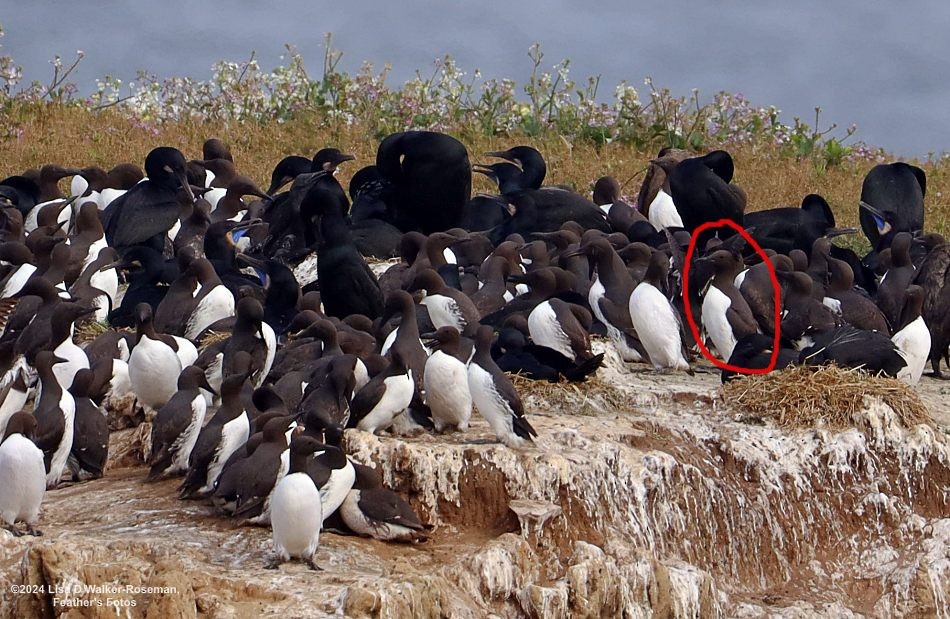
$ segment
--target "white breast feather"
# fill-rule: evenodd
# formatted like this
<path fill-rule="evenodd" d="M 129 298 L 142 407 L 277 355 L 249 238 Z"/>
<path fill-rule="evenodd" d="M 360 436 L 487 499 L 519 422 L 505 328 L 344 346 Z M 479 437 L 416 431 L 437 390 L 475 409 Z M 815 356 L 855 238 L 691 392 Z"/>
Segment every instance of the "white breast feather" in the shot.
<path fill-rule="evenodd" d="M 210 492 L 214 487 L 214 483 L 218 478 L 225 463 L 235 451 L 246 443 L 249 433 L 249 424 L 247 413 L 246 412 L 222 425 L 220 441 L 207 471 L 206 484 L 199 492 Z"/>
<path fill-rule="evenodd" d="M 931 346 L 931 334 L 922 317 L 918 317 L 891 338 L 908 364 L 898 373 L 898 378 L 909 384 L 918 384 L 930 354 Z"/>
<path fill-rule="evenodd" d="M 657 194 L 650 206 L 648 210 L 648 219 L 657 231 L 661 231 L 663 228 L 676 227 L 683 227 L 683 223 L 671 196 L 661 189 Z"/>
<path fill-rule="evenodd" d="M 688 364 L 683 356 L 679 324 L 674 310 L 664 295 L 654 286 L 646 282 L 641 282 L 635 289 L 629 301 L 629 309 L 634 328 L 651 361 L 655 368 L 663 368 L 688 369 Z"/>
<path fill-rule="evenodd" d="M 196 338 L 203 329 L 220 319 L 229 317 L 234 315 L 235 301 L 232 293 L 223 285 L 217 285 L 199 301 L 196 308 L 189 317 L 185 332 L 185 336 L 190 339 Z"/>
<path fill-rule="evenodd" d="M 557 319 L 554 309 L 547 301 L 535 307 L 529 315 L 528 320 L 529 333 L 535 344 L 555 350 L 576 362 L 576 355 L 571 346 L 570 338 L 564 331 Z"/>
<path fill-rule="evenodd" d="M 0 522 L 11 525 L 18 521 L 23 521 L 32 525 L 37 521 L 40 507 L 46 488 L 46 472 L 42 451 L 30 440 L 17 433 L 7 438 L 0 446 L 0 477 L 3 481 L 0 485 Z"/>
<path fill-rule="evenodd" d="M 450 326 L 462 331 L 465 326 L 464 320 L 459 309 L 458 305 L 455 300 L 450 297 L 442 295 L 427 295 L 421 302 L 429 311 L 429 315 L 433 324 L 437 329 L 444 326 Z"/>
<path fill-rule="evenodd" d="M 385 386 L 385 392 L 372 410 L 358 422 L 357 427 L 364 431 L 375 432 L 387 429 L 392 423 L 394 417 L 406 409 L 410 404 L 414 391 L 414 386 L 409 372 L 408 374 L 389 377 L 384 380 Z"/>
<path fill-rule="evenodd" d="M 513 426 L 512 411 L 510 407 L 495 387 L 491 374 L 475 363 L 471 363 L 468 368 L 469 385 L 473 402 L 478 411 L 487 421 L 500 441 L 507 444 L 514 442 L 519 438 L 513 433 Z"/>
<path fill-rule="evenodd" d="M 453 427 L 463 431 L 467 428 L 471 414 L 472 398 L 468 383 L 468 376 L 466 366 L 456 358 L 441 351 L 436 351 L 428 359 L 425 367 L 424 382 L 426 393 L 426 402 L 432 412 L 433 422 L 437 431 L 441 432 L 448 427 Z"/>
<path fill-rule="evenodd" d="M 701 313 L 703 327 L 713 342 L 722 361 L 728 361 L 736 344 L 736 338 L 726 317 L 726 312 L 731 305 L 730 299 L 713 284 L 708 290 L 703 300 Z"/>
<path fill-rule="evenodd" d="M 63 435 L 59 444 L 52 457 L 49 471 L 46 477 L 47 487 L 55 487 L 59 482 L 63 474 L 68 457 L 72 447 L 74 434 L 75 402 L 71 394 L 64 389 L 58 407 L 63 411 L 65 423 Z"/>
<path fill-rule="evenodd" d="M 271 497 L 271 521 L 275 551 L 285 561 L 294 558 L 312 559 L 319 546 L 319 537 L 322 526 L 322 506 L 320 496 L 311 478 L 305 473 L 295 473 L 284 477 L 279 481 Z"/>
<path fill-rule="evenodd" d="M 355 469 L 348 459 L 346 463 L 342 468 L 333 470 L 326 484 L 320 489 L 320 493 L 322 504 L 322 519 L 324 520 L 334 513 L 340 506 L 355 483 Z"/>

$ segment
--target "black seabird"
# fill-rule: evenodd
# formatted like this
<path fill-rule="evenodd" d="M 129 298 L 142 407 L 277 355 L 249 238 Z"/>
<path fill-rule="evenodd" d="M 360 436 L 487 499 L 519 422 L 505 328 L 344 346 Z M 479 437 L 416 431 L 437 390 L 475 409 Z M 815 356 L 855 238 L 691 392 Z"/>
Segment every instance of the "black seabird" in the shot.
<path fill-rule="evenodd" d="M 496 341 L 492 346 L 492 356 L 502 371 L 521 375 L 532 380 L 547 380 L 555 383 L 562 377 L 570 381 L 583 382 L 602 365 L 604 353 L 599 354 L 584 362 L 576 363 L 556 350 L 528 342 L 528 324 L 523 315 L 513 315 L 504 321 Z"/>
<path fill-rule="evenodd" d="M 317 265 L 317 272 L 322 302 L 327 315 L 342 319 L 351 314 L 362 314 L 372 319 L 378 318 L 383 313 L 383 298 L 377 279 L 354 245 L 344 218 L 347 201 L 342 189 L 332 176 L 324 176 L 316 180 L 301 205 L 301 215 L 319 215 L 320 239 L 317 247 L 319 258 Z"/>
<path fill-rule="evenodd" d="M 777 208 L 747 213 L 743 219 L 743 224 L 746 228 L 753 229 L 752 236 L 763 249 L 772 249 L 785 255 L 793 248 L 810 251 L 815 241 L 820 237 L 855 232 L 850 228 L 836 229 L 835 217 L 826 200 L 818 194 L 809 194 L 802 199 L 800 208 Z"/>
<path fill-rule="evenodd" d="M 292 421 L 291 417 L 277 414 L 266 418 L 261 432 L 254 434 L 249 438 L 244 450 L 237 450 L 225 465 L 217 482 L 213 502 L 236 516 L 249 517 L 252 524 L 266 524 L 269 519 L 269 498 L 276 484 L 286 473 L 289 467 L 288 430 Z"/>
<path fill-rule="evenodd" d="M 734 173 L 734 162 L 727 151 L 717 150 L 703 156 L 683 160 L 668 171 L 671 194 L 686 229 L 691 232 L 704 223 L 724 219 L 728 219 L 742 226 L 746 202 L 745 192 L 736 185 L 731 183 Z M 725 227 L 717 232 L 720 237 L 732 236 L 735 232 Z M 708 233 L 703 237 L 710 238 L 717 233 Z"/>
<path fill-rule="evenodd" d="M 709 262 L 714 270 L 714 274 L 703 298 L 701 311 L 702 327 L 713 342 L 722 359 L 730 359 L 737 340 L 747 335 L 757 332 L 757 323 L 746 301 L 735 286 L 734 281 L 741 268 L 741 262 L 731 251 L 719 249 L 713 252 L 710 256 L 698 259 L 697 263 Z"/>
<path fill-rule="evenodd" d="M 137 264 L 139 268 L 133 270 L 127 275 L 128 286 L 119 306 L 110 311 L 108 319 L 110 325 L 117 328 L 127 328 L 135 325 L 134 309 L 140 302 L 150 306 L 154 312 L 168 291 L 168 285 L 177 276 L 171 274 L 160 252 L 147 247 L 140 246 L 129 249 L 121 262 L 111 265 L 123 269 L 133 269 Z"/>
<path fill-rule="evenodd" d="M 274 168 L 271 175 L 271 183 L 266 193 L 272 196 L 283 187 L 294 180 L 299 175 L 311 172 L 311 160 L 302 156 L 293 155 L 283 158 Z"/>
<path fill-rule="evenodd" d="M 814 334 L 829 331 L 838 325 L 838 321 L 830 308 L 812 294 L 813 281 L 808 275 L 800 272 L 792 272 L 788 273 L 780 272 L 782 278 L 787 281 L 787 288 L 783 300 L 784 309 L 781 324 L 781 333 L 783 338 L 788 341 L 793 341 L 799 350 L 810 345 Z"/>
<path fill-rule="evenodd" d="M 166 233 L 178 222 L 179 212 L 178 188 L 182 188 L 193 202 L 194 197 L 186 177 L 186 161 L 181 152 L 172 147 L 158 147 L 149 153 L 145 161 L 145 169 L 149 179 L 140 183 L 115 200 L 102 212 L 106 238 L 110 245 L 122 253 L 133 246 L 145 244 L 160 252 L 164 249 Z"/>
<path fill-rule="evenodd" d="M 774 348 L 774 342 L 773 337 L 760 333 L 753 333 L 740 338 L 737 342 L 732 354 L 728 360 L 728 364 L 744 368 L 755 369 L 760 369 L 768 367 Z M 791 349 L 783 348 L 779 351 L 773 372 L 799 363 L 799 352 Z M 721 373 L 721 381 L 725 383 L 743 375 L 724 368 Z"/>
<path fill-rule="evenodd" d="M 801 351 L 799 362 L 808 365 L 823 365 L 834 363 L 843 368 L 860 368 L 872 374 L 882 373 L 888 376 L 897 377 L 907 364 L 897 347 L 887 335 L 872 331 L 861 331 L 849 325 L 845 325 L 815 336 L 813 345 Z"/>
<path fill-rule="evenodd" d="M 843 321 L 859 329 L 878 331 L 885 334 L 890 334 L 888 322 L 883 313 L 866 292 L 854 286 L 854 272 L 847 262 L 828 257 L 829 283 L 825 288 L 825 297 L 823 301 L 833 312 L 841 316 Z"/>
<path fill-rule="evenodd" d="M 637 338 L 630 316 L 629 299 L 635 288 L 635 284 L 623 261 L 606 239 L 594 239 L 568 254 L 582 254 L 587 256 L 596 267 L 596 274 L 588 293 L 588 302 L 595 317 L 606 326 L 609 335 L 621 357 L 625 361 L 639 361 L 644 358 L 645 352 Z"/>
<path fill-rule="evenodd" d="M 46 485 L 51 488 L 58 484 L 64 472 L 72 446 L 74 434 L 75 402 L 71 394 L 60 385 L 53 371 L 54 365 L 63 361 L 51 352 L 43 350 L 39 352 L 36 358 L 36 367 L 39 377 L 41 394 L 38 398 L 33 413 L 37 420 L 36 445 L 43 451 L 46 468 Z"/>
<path fill-rule="evenodd" d="M 944 242 L 937 244 L 920 264 L 914 283 L 924 288 L 924 301 L 922 307 L 922 315 L 931 332 L 931 343 L 930 360 L 935 378 L 945 378 L 940 369 L 941 358 L 950 363 L 950 292 L 950 246 Z"/>
<path fill-rule="evenodd" d="M 884 276 L 879 283 L 875 300 L 887 319 L 889 324 L 896 329 L 904 303 L 907 288 L 914 280 L 916 273 L 910 254 L 912 239 L 911 234 L 906 232 L 899 232 L 894 237 L 890 247 L 891 264 Z"/>
<path fill-rule="evenodd" d="M 889 233 L 904 232 L 916 232 L 922 230 L 924 223 L 924 199 L 926 192 L 926 174 L 921 168 L 901 162 L 877 165 L 868 172 L 862 184 L 861 203 L 859 218 L 862 230 L 870 242 L 873 249 L 879 249 L 882 238 L 886 238 Z"/>
<path fill-rule="evenodd" d="M 391 185 L 391 197 L 386 198 L 394 215 L 393 224 L 404 231 L 419 230 L 426 234 L 460 226 L 462 211 L 471 194 L 471 168 L 467 151 L 462 143 L 448 135 L 426 131 L 407 131 L 393 134 L 383 140 L 377 149 L 376 165 L 380 176 Z"/>

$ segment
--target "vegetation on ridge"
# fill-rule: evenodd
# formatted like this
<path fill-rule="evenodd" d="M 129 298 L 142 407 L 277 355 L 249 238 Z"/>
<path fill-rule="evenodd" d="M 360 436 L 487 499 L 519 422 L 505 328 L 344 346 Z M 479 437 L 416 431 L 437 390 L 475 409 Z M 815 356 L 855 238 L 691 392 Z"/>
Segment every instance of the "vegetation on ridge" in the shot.
<path fill-rule="evenodd" d="M 81 51 L 70 65 L 58 57 L 52 61 L 54 74 L 49 84 L 21 85 L 22 74 L 12 58 L 0 55 L 0 175 L 6 175 L 49 162 L 109 167 L 121 161 L 141 162 L 151 148 L 160 143 L 178 147 L 189 156 L 198 156 L 203 139 L 214 136 L 227 140 L 242 171 L 265 184 L 275 163 L 286 154 L 309 154 L 329 144 L 357 155 L 356 165 L 342 169 L 343 181 L 360 166 L 373 163 L 378 140 L 390 132 L 414 128 L 445 131 L 463 140 L 476 162 L 483 152 L 525 142 L 541 150 L 548 163 L 548 182 L 566 184 L 586 193 L 599 175 L 615 175 L 632 201 L 649 159 L 664 145 L 704 152 L 717 148 L 729 149 L 736 161 L 736 180 L 748 193 L 750 210 L 798 204 L 803 196 L 814 191 L 826 197 L 843 225 L 856 225 L 861 182 L 870 167 L 889 158 L 883 151 L 853 140 L 854 126 L 836 136 L 836 126 L 821 128 L 818 108 L 812 125 L 796 118 L 790 126 L 781 122 L 776 107 L 756 107 L 739 94 L 720 93 L 703 105 L 697 91 L 679 98 L 646 78 L 644 91 L 624 82 L 615 87 L 611 104 L 602 101 L 597 76 L 578 83 L 571 79 L 568 59 L 546 70 L 543 51 L 535 44 L 528 53 L 534 71 L 521 89 L 512 80 L 483 79 L 477 70 L 468 76 L 449 55 L 436 61 L 433 71 L 395 87 L 387 85 L 389 66 L 379 70 L 367 63 L 354 76 L 337 69 L 341 57 L 328 34 L 321 77 L 311 77 L 299 53 L 288 45 L 285 64 L 269 72 L 261 69 L 253 53 L 245 63 L 217 62 L 211 81 L 176 78 L 160 80 L 142 71 L 130 85 L 108 76 L 100 80 L 95 94 L 83 98 L 69 77 L 82 58 Z M 949 178 L 946 157 L 922 162 L 928 176 L 927 227 L 948 235 L 950 226 L 942 195 Z M 479 178 L 475 190 L 492 191 L 490 183 Z"/>

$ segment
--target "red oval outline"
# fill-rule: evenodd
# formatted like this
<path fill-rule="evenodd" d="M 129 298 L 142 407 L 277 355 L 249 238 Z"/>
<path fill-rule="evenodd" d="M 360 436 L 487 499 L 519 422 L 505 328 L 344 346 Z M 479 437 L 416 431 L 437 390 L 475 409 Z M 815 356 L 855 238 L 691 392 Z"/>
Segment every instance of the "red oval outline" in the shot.
<path fill-rule="evenodd" d="M 767 374 L 774 370 L 777 363 L 779 352 L 781 312 L 781 291 L 774 267 L 767 255 L 747 231 L 730 219 L 722 219 L 714 222 L 706 222 L 694 230 L 686 253 L 682 281 L 682 291 L 685 317 L 690 327 L 695 340 L 704 356 L 719 368 L 738 373 L 754 375 Z M 742 236 L 746 241 L 766 263 L 773 289 L 773 295 L 775 311 L 775 329 L 772 352 L 768 366 L 764 368 L 748 368 L 740 366 L 732 365 L 713 356 L 702 340 L 697 323 L 694 319 L 688 293 L 688 279 L 691 260 L 697 244 L 699 234 L 711 228 L 719 228 L 724 226 L 730 227 Z"/>

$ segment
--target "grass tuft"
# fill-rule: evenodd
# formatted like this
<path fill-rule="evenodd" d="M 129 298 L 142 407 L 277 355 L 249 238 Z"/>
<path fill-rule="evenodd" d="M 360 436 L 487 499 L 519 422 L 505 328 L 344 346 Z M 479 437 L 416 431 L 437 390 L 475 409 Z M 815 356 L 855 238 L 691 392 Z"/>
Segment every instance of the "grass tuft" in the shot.
<path fill-rule="evenodd" d="M 589 377 L 584 383 L 578 383 L 563 381 L 555 383 L 539 380 L 533 380 L 517 374 L 508 374 L 522 400 L 536 410 L 570 410 L 573 414 L 589 416 L 630 409 L 630 398 L 620 390 L 596 376 Z"/>
<path fill-rule="evenodd" d="M 108 324 L 92 320 L 88 320 L 78 324 L 75 329 L 73 339 L 76 344 L 81 346 L 96 339 L 100 335 L 106 332 L 113 330 Z"/>
<path fill-rule="evenodd" d="M 780 427 L 810 428 L 819 425 L 839 429 L 860 424 L 859 413 L 866 408 L 866 398 L 877 398 L 889 406 L 905 428 L 931 423 L 929 412 L 913 388 L 894 378 L 873 376 L 859 369 L 843 369 L 836 366 L 811 367 L 797 366 L 764 375 L 750 375 L 726 383 L 722 388 L 722 396 L 726 403 L 748 418 L 771 419 Z"/>

